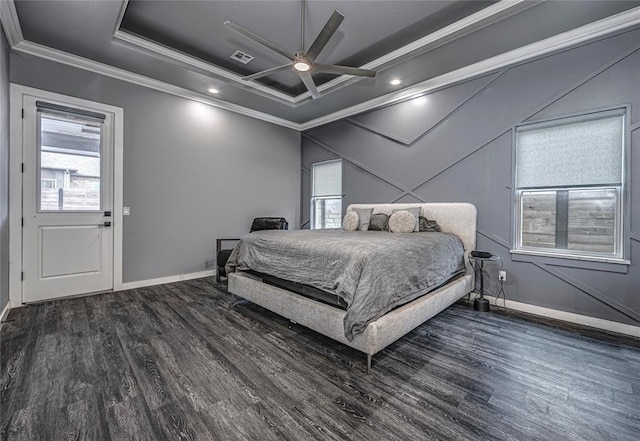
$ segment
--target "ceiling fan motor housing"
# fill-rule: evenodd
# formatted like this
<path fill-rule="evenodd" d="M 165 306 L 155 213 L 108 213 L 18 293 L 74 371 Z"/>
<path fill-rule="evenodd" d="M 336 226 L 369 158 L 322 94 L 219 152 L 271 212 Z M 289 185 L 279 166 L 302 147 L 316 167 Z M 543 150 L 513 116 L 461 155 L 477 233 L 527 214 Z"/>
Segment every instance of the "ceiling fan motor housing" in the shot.
<path fill-rule="evenodd" d="M 304 52 L 301 51 L 294 54 L 294 58 L 293 67 L 297 70 L 303 72 L 309 71 L 311 67 L 312 63 L 309 61 Z"/>

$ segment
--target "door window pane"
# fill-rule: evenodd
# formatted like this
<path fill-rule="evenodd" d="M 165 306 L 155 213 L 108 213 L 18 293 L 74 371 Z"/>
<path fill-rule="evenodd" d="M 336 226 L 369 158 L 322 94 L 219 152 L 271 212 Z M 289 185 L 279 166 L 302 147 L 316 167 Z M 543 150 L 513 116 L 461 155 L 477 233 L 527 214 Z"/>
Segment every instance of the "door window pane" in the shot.
<path fill-rule="evenodd" d="M 40 177 L 39 200 L 39 211 L 101 211 L 101 194 L 100 190 L 102 125 L 100 122 L 78 118 L 67 118 L 44 112 L 38 112 L 39 122 L 39 173 Z"/>

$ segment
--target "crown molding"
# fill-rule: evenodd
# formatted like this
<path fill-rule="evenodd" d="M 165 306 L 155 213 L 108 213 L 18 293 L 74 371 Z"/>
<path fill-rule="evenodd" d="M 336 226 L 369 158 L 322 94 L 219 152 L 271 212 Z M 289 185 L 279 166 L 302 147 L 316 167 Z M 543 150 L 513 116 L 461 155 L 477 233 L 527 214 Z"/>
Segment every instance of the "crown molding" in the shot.
<path fill-rule="evenodd" d="M 244 81 L 240 75 L 189 55 L 131 33 L 121 30 L 121 26 L 130 0 L 124 0 L 117 18 L 113 34 L 113 38 L 130 45 L 137 49 L 141 48 L 177 62 L 206 71 L 224 79 L 238 84 L 242 88 L 253 88 L 255 92 L 268 98 L 274 99 L 279 102 L 286 105 L 293 105 L 295 102 L 292 96 L 279 91 L 254 81 L 250 82 Z"/>
<path fill-rule="evenodd" d="M 12 48 L 15 51 L 61 63 L 67 65 L 138 85 L 202 103 L 264 121 L 296 130 L 300 130 L 300 124 L 295 123 L 281 118 L 232 103 L 217 99 L 171 84 L 145 76 L 62 51 L 24 40 Z"/>
<path fill-rule="evenodd" d="M 403 101 L 504 68 L 520 64 L 601 38 L 640 25 L 640 7 L 635 8 L 546 39 L 505 53 L 422 82 L 417 84 L 317 118 L 301 123 L 291 121 L 218 99 L 171 84 L 55 49 L 24 40 L 12 0 L 0 0 L 0 8 L 2 23 L 10 43 L 14 41 L 13 50 L 71 66 L 192 100 L 299 131 L 304 131 L 378 108 L 394 104 Z M 509 2 L 504 0 L 500 4 Z"/>
<path fill-rule="evenodd" d="M 487 74 L 502 68 L 511 67 L 526 62 L 595 40 L 635 26 L 640 25 L 640 7 L 635 8 L 566 32 L 490 58 L 422 82 L 406 88 L 341 110 L 300 124 L 303 131 L 353 116 L 364 112 L 410 99 L 447 86 Z"/>
<path fill-rule="evenodd" d="M 15 5 L 14 0 L 0 0 L 0 20 L 4 29 L 9 46 L 12 48 L 19 43 L 24 40 Z"/>
<path fill-rule="evenodd" d="M 277 90 L 254 81 L 244 81 L 241 76 L 212 64 L 146 39 L 124 31 L 118 30 L 113 34 L 115 39 L 129 44 L 137 49 L 141 48 L 177 62 L 206 71 L 224 79 L 235 83 L 242 88 L 252 88 L 254 92 L 271 99 L 290 106 L 294 105 L 295 101 L 293 97 Z"/>
<path fill-rule="evenodd" d="M 526 0 L 501 0 L 494 4 L 449 25 L 387 54 L 373 61 L 362 66 L 362 68 L 369 69 L 373 69 L 392 62 L 399 58 L 421 49 L 427 46 L 445 39 L 453 34 L 461 32 L 470 32 L 476 29 L 472 27 L 482 22 L 482 27 L 485 27 L 496 22 L 537 5 L 543 2 L 543 0 L 530 1 Z M 494 21 L 485 22 L 491 19 Z"/>
<path fill-rule="evenodd" d="M 113 32 L 115 36 L 115 34 L 120 28 L 124 19 L 128 5 L 130 0 L 122 0 L 122 3 L 114 28 Z"/>
<path fill-rule="evenodd" d="M 536 5 L 542 2 L 541 0 L 532 1 L 528 0 L 502 0 L 424 37 L 380 57 L 360 67 L 374 70 L 383 66 L 388 67 L 402 58 L 408 56 L 428 47 L 432 49 L 446 42 L 453 35 L 457 38 Z M 305 92 L 294 97 L 256 81 L 245 81 L 242 76 L 192 56 L 120 29 L 129 1 L 125 0 L 119 14 L 114 32 L 113 38 L 127 43 L 135 47 L 150 51 L 172 60 L 212 73 L 227 80 L 238 84 L 244 88 L 249 87 L 266 97 L 294 107 L 302 102 L 306 103 L 310 97 L 310 92 Z M 362 78 L 349 75 L 342 75 L 317 87 L 319 92 L 331 93 L 348 84 L 362 80 Z"/>
<path fill-rule="evenodd" d="M 446 39 L 455 34 L 456 39 L 520 12 L 542 3 L 543 0 L 530 1 L 526 0 L 501 0 L 496 3 L 445 27 L 363 65 L 361 68 L 375 70 L 381 67 L 389 67 L 394 64 L 400 59 L 410 55 L 415 56 L 428 50 L 433 50 L 441 45 L 451 41 Z M 330 89 L 355 78 L 343 75 L 328 82 L 317 88 L 320 92 Z"/>

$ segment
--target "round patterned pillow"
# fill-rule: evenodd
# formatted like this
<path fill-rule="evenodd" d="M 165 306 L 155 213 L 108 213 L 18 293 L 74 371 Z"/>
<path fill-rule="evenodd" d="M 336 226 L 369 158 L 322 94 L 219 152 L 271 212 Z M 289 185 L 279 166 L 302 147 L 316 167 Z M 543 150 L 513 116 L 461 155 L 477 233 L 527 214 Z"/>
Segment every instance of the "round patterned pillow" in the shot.
<path fill-rule="evenodd" d="M 415 216 L 411 213 L 403 210 L 404 211 L 398 211 L 392 214 L 389 219 L 389 230 L 393 233 L 408 233 L 413 232 L 415 228 L 416 220 Z"/>
<path fill-rule="evenodd" d="M 358 229 L 359 225 L 359 217 L 357 213 L 352 211 L 348 213 L 344 216 L 342 224 L 342 228 L 346 231 L 355 231 Z"/>

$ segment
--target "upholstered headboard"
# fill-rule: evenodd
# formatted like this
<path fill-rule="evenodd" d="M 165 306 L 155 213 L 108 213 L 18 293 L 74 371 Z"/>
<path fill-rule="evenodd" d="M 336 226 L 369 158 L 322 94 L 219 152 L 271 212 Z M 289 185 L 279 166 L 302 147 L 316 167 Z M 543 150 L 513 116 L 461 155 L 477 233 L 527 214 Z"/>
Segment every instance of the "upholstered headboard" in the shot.
<path fill-rule="evenodd" d="M 453 233 L 460 237 L 463 243 L 465 251 L 465 262 L 468 272 L 470 271 L 467 257 L 469 252 L 475 249 L 476 243 L 477 209 L 473 204 L 467 203 L 406 203 L 402 204 L 352 204 L 347 207 L 347 213 L 351 211 L 355 208 L 374 208 L 373 213 L 384 213 L 390 215 L 394 209 L 399 209 L 413 207 L 421 207 L 421 215 L 429 219 L 436 220 L 440 226 L 443 232 L 448 232 Z"/>

